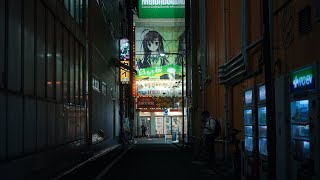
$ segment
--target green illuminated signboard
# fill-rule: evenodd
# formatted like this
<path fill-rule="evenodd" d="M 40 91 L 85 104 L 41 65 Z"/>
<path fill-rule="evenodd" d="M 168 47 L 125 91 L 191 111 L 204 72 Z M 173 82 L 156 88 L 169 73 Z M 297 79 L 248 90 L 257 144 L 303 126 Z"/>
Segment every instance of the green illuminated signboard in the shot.
<path fill-rule="evenodd" d="M 139 0 L 139 18 L 184 18 L 185 16 L 185 0 Z"/>
<path fill-rule="evenodd" d="M 157 67 L 154 67 L 142 68 L 137 71 L 138 72 L 136 76 L 136 80 L 142 79 L 144 78 L 148 78 L 152 76 L 154 76 L 159 77 L 165 75 L 163 74 L 167 74 L 170 80 L 171 79 L 175 79 L 175 76 L 178 75 L 182 76 L 182 66 L 171 64 L 170 65 L 166 65 Z"/>
<path fill-rule="evenodd" d="M 313 66 L 291 73 L 290 78 L 290 91 L 293 93 L 302 92 L 308 90 L 314 90 L 315 88 L 315 77 L 316 73 L 315 72 L 316 70 L 314 66 Z"/>

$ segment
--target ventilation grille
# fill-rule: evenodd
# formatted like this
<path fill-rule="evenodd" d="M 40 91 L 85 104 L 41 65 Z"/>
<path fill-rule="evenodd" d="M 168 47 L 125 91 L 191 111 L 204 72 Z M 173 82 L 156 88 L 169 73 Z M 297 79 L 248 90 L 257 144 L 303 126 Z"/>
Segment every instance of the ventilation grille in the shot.
<path fill-rule="evenodd" d="M 311 31 L 312 30 L 311 13 L 311 8 L 312 7 L 308 6 L 307 7 L 300 11 L 299 14 L 299 31 L 300 35 L 302 35 Z"/>

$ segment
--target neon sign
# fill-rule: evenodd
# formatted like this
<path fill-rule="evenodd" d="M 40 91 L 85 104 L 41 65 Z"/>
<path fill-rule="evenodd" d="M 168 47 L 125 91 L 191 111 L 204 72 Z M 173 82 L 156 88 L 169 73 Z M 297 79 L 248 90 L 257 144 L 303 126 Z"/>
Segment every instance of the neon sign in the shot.
<path fill-rule="evenodd" d="M 315 89 L 315 68 L 316 67 L 312 66 L 292 73 L 291 72 L 290 81 L 290 87 L 291 93 L 302 92 L 307 90 L 311 90 Z"/>

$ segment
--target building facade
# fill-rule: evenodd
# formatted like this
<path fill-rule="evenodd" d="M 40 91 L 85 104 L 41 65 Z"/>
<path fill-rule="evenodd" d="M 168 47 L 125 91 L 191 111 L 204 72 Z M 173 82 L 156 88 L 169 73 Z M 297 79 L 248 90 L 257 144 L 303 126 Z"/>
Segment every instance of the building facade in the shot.
<path fill-rule="evenodd" d="M 128 27 L 126 7 L 126 2 L 121 0 L 113 1 L 61 0 L 50 0 L 46 1 L 38 0 L 27 1 L 21 0 L 2 0 L 0 4 L 0 118 L 0 148 L 1 172 L 7 172 L 1 176 L 13 178 L 26 177 L 46 167 L 58 164 L 68 157 L 81 158 L 81 151 L 115 143 L 120 130 L 118 68 L 116 68 L 114 58 L 119 59 L 119 37 L 128 34 Z"/>
<path fill-rule="evenodd" d="M 249 1 L 245 0 L 239 1 L 224 0 L 218 1 L 203 1 L 196 2 L 190 1 L 190 26 L 189 30 L 190 46 L 188 55 L 192 58 L 193 66 L 193 72 L 200 72 L 192 75 L 193 100 L 194 110 L 192 120 L 200 118 L 201 111 L 206 109 L 221 122 L 225 137 L 231 132 L 233 128 L 243 131 L 236 136 L 243 142 L 242 147 L 243 154 L 242 159 L 244 163 L 242 175 L 245 179 L 299 179 L 303 177 L 318 179 L 319 159 L 319 124 L 317 119 L 319 112 L 318 93 L 319 53 L 315 50 L 318 44 L 319 12 L 319 2 L 310 0 L 306 1 Z M 225 142 L 217 147 L 221 157 L 230 158 L 234 147 Z M 192 134 L 199 134 L 200 129 L 196 129 L 199 123 L 193 121 L 194 130 Z M 301 118 L 304 112 L 305 119 Z"/>

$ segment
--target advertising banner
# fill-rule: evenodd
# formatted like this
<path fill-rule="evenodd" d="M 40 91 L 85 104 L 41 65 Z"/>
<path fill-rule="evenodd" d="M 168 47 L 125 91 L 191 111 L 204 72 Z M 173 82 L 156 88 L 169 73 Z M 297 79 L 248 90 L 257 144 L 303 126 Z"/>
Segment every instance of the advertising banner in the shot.
<path fill-rule="evenodd" d="M 182 108 L 182 107 L 181 103 L 182 99 L 181 97 L 144 97 L 138 97 L 137 100 L 137 108 L 140 109 L 167 109 L 165 108 L 177 109 Z"/>
<path fill-rule="evenodd" d="M 180 79 L 182 74 L 182 65 L 185 60 L 185 39 L 184 26 L 178 27 L 156 27 L 152 28 L 142 27 L 136 27 L 135 32 L 135 41 L 136 39 L 135 48 L 136 46 L 135 53 L 136 66 L 137 73 L 135 77 L 137 81 L 144 79 L 144 80 L 167 79 L 173 80 L 176 79 Z"/>
<path fill-rule="evenodd" d="M 130 50 L 129 41 L 127 38 L 123 38 L 121 39 L 120 40 L 120 59 L 123 60 L 129 60 L 130 56 L 129 52 L 130 54 Z"/>
<path fill-rule="evenodd" d="M 182 85 L 181 81 L 160 80 L 148 81 L 136 81 L 137 89 L 136 93 L 137 91 L 138 96 L 148 96 L 175 97 L 181 97 L 182 95 Z"/>
<path fill-rule="evenodd" d="M 139 12 L 139 18 L 184 18 L 185 16 L 185 0 L 139 0 L 138 4 Z"/>
<path fill-rule="evenodd" d="M 154 100 L 152 97 L 138 97 L 137 100 L 137 106 L 138 110 L 140 108 L 156 108 Z"/>
<path fill-rule="evenodd" d="M 316 70 L 315 66 L 310 66 L 312 67 L 305 68 L 291 73 L 290 78 L 290 89 L 291 93 L 299 93 L 310 90 L 314 90 L 315 88 L 315 82 Z"/>
<path fill-rule="evenodd" d="M 128 84 L 130 81 L 130 72 L 129 70 L 122 67 L 119 68 L 121 68 L 120 71 L 120 80 L 122 84 Z M 125 65 L 129 66 L 129 61 L 127 60 L 125 61 L 119 61 Z"/>

